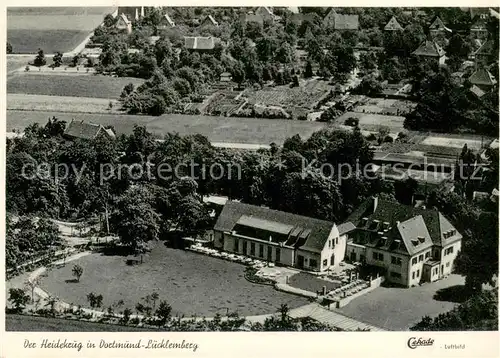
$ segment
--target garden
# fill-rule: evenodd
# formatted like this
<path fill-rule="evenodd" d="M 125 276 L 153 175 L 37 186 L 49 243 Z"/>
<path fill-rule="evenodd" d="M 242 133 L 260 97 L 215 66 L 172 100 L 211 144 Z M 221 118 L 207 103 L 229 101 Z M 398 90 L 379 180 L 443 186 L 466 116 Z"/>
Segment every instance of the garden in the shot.
<path fill-rule="evenodd" d="M 147 296 L 156 296 L 170 304 L 172 308 L 172 316 L 205 316 L 209 317 L 219 314 L 236 313 L 241 316 L 248 316 L 274 313 L 281 304 L 287 304 L 291 309 L 308 303 L 307 299 L 277 291 L 271 286 L 250 283 L 245 278 L 245 266 L 190 252 L 168 248 L 159 241 L 151 252 L 145 255 L 142 264 L 127 265 L 127 256 L 93 254 L 85 256 L 74 262 L 83 269 L 80 279 L 75 279 L 73 263 L 59 268 L 54 268 L 41 279 L 40 287 L 65 302 L 86 307 L 90 307 L 89 294 L 94 294 L 94 298 L 100 296 L 102 309 L 115 308 L 122 310 L 128 308 L 135 313 L 140 305 L 146 305 Z"/>

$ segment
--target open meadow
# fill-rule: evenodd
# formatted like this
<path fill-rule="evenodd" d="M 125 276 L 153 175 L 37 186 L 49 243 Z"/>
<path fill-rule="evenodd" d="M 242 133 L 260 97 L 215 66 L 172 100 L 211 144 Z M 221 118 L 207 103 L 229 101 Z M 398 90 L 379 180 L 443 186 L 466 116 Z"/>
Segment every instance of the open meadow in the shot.
<path fill-rule="evenodd" d="M 7 131 L 20 130 L 33 123 L 45 124 L 48 118 L 54 116 L 68 122 L 72 119 L 113 126 L 118 134 L 131 134 L 135 125 L 144 125 L 151 132 L 161 137 L 165 134 L 176 132 L 182 135 L 202 134 L 211 141 L 224 143 L 228 142 L 235 143 L 262 144 L 268 145 L 273 142 L 279 145 L 287 138 L 299 133 L 302 138 L 307 138 L 314 132 L 327 127 L 327 123 L 288 120 L 247 118 L 204 116 L 196 115 L 166 114 L 158 117 L 150 116 L 118 114 L 92 114 L 49 111 L 9 110 L 7 112 Z M 100 101 L 105 100 L 88 98 L 85 100 Z M 80 98 L 64 97 L 70 100 Z M 56 99 L 62 97 L 51 97 Z M 8 98 L 8 109 L 10 107 Z M 46 99 L 52 96 L 45 96 Z"/>
<path fill-rule="evenodd" d="M 7 41 L 12 45 L 13 53 L 19 53 L 24 54 L 31 53 L 35 53 L 39 48 L 43 49 L 45 53 L 50 54 L 57 51 L 66 52 L 70 51 L 83 41 L 103 20 L 105 15 L 112 12 L 115 8 L 107 7 L 70 7 L 66 8 L 56 7 L 42 7 L 38 8 L 8 8 L 7 13 Z"/>
<path fill-rule="evenodd" d="M 142 84 L 144 80 L 136 78 L 118 77 L 112 77 L 99 75 L 47 74 L 48 73 L 38 74 L 22 73 L 7 80 L 7 93 L 59 96 L 86 97 L 112 99 L 118 99 L 123 89 L 128 83 L 132 83 L 136 87 Z"/>

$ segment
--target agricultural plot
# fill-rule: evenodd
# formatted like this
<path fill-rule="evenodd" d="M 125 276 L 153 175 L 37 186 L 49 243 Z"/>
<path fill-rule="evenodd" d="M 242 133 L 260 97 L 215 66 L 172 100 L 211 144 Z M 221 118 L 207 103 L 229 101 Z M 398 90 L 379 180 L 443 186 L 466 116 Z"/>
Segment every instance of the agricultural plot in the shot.
<path fill-rule="evenodd" d="M 370 98 L 368 102 L 357 106 L 353 110 L 354 112 L 365 113 L 379 114 L 392 115 L 403 116 L 406 114 L 411 112 L 415 107 L 416 103 L 409 101 L 400 100 L 392 99 Z"/>
<path fill-rule="evenodd" d="M 128 83 L 132 83 L 136 87 L 142 84 L 144 80 L 136 78 L 124 78 L 95 75 L 35 74 L 24 73 L 7 80 L 7 93 L 18 93 L 38 95 L 63 96 L 84 97 L 114 99 L 118 99 L 123 89 Z"/>
<path fill-rule="evenodd" d="M 45 95 L 11 94 L 7 94 L 7 110 L 13 110 L 26 111 L 26 113 L 30 113 L 32 111 L 47 111 L 62 112 L 85 113 L 121 113 L 120 108 L 120 103 L 116 100 L 112 100 L 100 98 L 82 97 L 45 96 Z M 112 104 L 112 108 L 108 107 L 111 102 Z"/>
<path fill-rule="evenodd" d="M 103 21 L 105 15 L 113 11 L 113 8 L 107 7 L 88 8 L 82 7 L 70 8 L 59 8 L 9 8 L 7 12 L 7 41 L 13 46 L 13 53 L 35 53 L 39 48 L 43 49 L 45 53 L 50 54 L 57 51 L 66 52 L 70 51 L 83 41 L 91 32 L 95 28 Z"/>
<path fill-rule="evenodd" d="M 479 139 L 474 139 L 458 138 L 439 136 L 429 136 L 423 140 L 420 144 L 426 145 L 442 147 L 457 148 L 462 149 L 466 143 L 469 149 L 479 150 L 484 143 Z"/>

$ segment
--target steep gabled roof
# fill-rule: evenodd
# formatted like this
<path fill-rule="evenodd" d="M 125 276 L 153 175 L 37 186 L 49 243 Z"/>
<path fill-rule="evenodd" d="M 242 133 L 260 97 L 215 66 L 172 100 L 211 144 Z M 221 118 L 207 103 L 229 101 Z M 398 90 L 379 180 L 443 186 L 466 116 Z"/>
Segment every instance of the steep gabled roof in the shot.
<path fill-rule="evenodd" d="M 419 215 L 400 223 L 397 225 L 397 229 L 402 240 L 406 248 L 406 251 L 412 256 L 417 253 L 421 251 L 426 250 L 432 247 L 433 243 L 423 218 L 422 215 Z"/>
<path fill-rule="evenodd" d="M 335 29 L 338 30 L 357 30 L 359 27 L 359 16 L 357 15 L 352 15 L 336 14 L 335 17 Z"/>
<path fill-rule="evenodd" d="M 105 129 L 102 125 L 81 121 L 72 120 L 69 124 L 64 133 L 66 136 L 75 138 L 86 139 L 95 139 L 101 131 L 105 131 L 109 137 L 114 138 L 115 136 L 114 132 L 110 128 L 109 130 Z"/>
<path fill-rule="evenodd" d="M 168 14 L 166 12 L 162 18 L 162 24 L 167 24 L 171 27 L 175 27 L 175 23 Z"/>
<path fill-rule="evenodd" d="M 212 15 L 207 15 L 203 21 L 202 21 L 201 25 L 208 23 L 209 23 L 214 26 L 218 26 L 219 25 L 217 21 L 216 21 Z"/>
<path fill-rule="evenodd" d="M 262 12 L 271 16 L 274 16 L 272 10 L 268 7 L 258 7 L 255 12 L 255 13 L 260 12 Z"/>
<path fill-rule="evenodd" d="M 473 85 L 469 90 L 478 98 L 480 98 L 484 96 L 485 94 L 485 92 L 475 85 Z"/>
<path fill-rule="evenodd" d="M 119 19 L 118 22 L 120 22 L 120 20 L 126 25 L 132 24 L 131 23 L 131 22 L 128 18 L 124 13 L 122 13 L 119 15 Z"/>
<path fill-rule="evenodd" d="M 417 208 L 401 204 L 395 201 L 389 201 L 376 198 L 370 198 L 361 204 L 349 217 L 346 221 L 352 223 L 358 228 L 371 229 L 377 222 L 381 224 L 385 222 L 392 228 L 397 227 L 397 222 L 401 223 L 418 216 L 422 216 L 426 228 L 434 245 L 442 246 L 445 243 L 463 238 L 458 232 L 453 236 L 446 238 L 447 242 L 444 242 L 444 232 L 455 229 L 448 219 L 437 210 L 431 209 Z"/>
<path fill-rule="evenodd" d="M 395 16 L 392 16 L 392 17 L 386 25 L 385 24 L 384 30 L 389 31 L 402 31 L 403 29 L 404 28 L 400 25 Z"/>
<path fill-rule="evenodd" d="M 475 71 L 469 78 L 469 82 L 470 82 L 475 85 L 492 86 L 494 86 L 497 82 L 497 81 L 494 77 L 488 70 L 483 67 Z"/>
<path fill-rule="evenodd" d="M 428 40 L 426 40 L 421 44 L 419 48 L 412 53 L 415 55 L 420 56 L 437 57 L 441 57 L 445 55 L 445 51 L 436 42 Z"/>
<path fill-rule="evenodd" d="M 282 233 L 285 232 L 289 233 L 290 237 L 287 241 L 293 241 L 293 243 L 306 250 L 317 252 L 322 250 L 335 223 L 326 221 L 262 207 L 242 203 L 233 201 L 227 201 L 214 227 L 214 230 L 225 232 L 231 232 L 237 224 L 253 225 L 254 228 L 273 231 L 278 230 Z M 294 240 L 291 239 L 296 236 Z"/>
<path fill-rule="evenodd" d="M 494 54 L 494 44 L 492 40 L 489 40 L 485 42 L 475 53 L 476 56 L 479 55 L 489 56 L 493 54 Z"/>
<path fill-rule="evenodd" d="M 431 24 L 429 28 L 431 30 L 440 30 L 445 31 L 451 33 L 452 31 L 451 29 L 445 26 L 443 22 L 438 15 L 433 22 Z"/>

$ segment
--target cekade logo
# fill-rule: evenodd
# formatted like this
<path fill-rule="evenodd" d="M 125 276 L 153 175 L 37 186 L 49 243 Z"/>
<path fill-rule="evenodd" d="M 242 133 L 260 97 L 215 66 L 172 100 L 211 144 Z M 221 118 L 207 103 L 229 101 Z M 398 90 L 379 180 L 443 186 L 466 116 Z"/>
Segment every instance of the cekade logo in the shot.
<path fill-rule="evenodd" d="M 431 338 L 424 339 L 422 338 L 411 337 L 408 341 L 407 344 L 410 349 L 416 349 L 417 347 L 426 346 L 432 346 L 434 342 L 435 341 Z"/>

